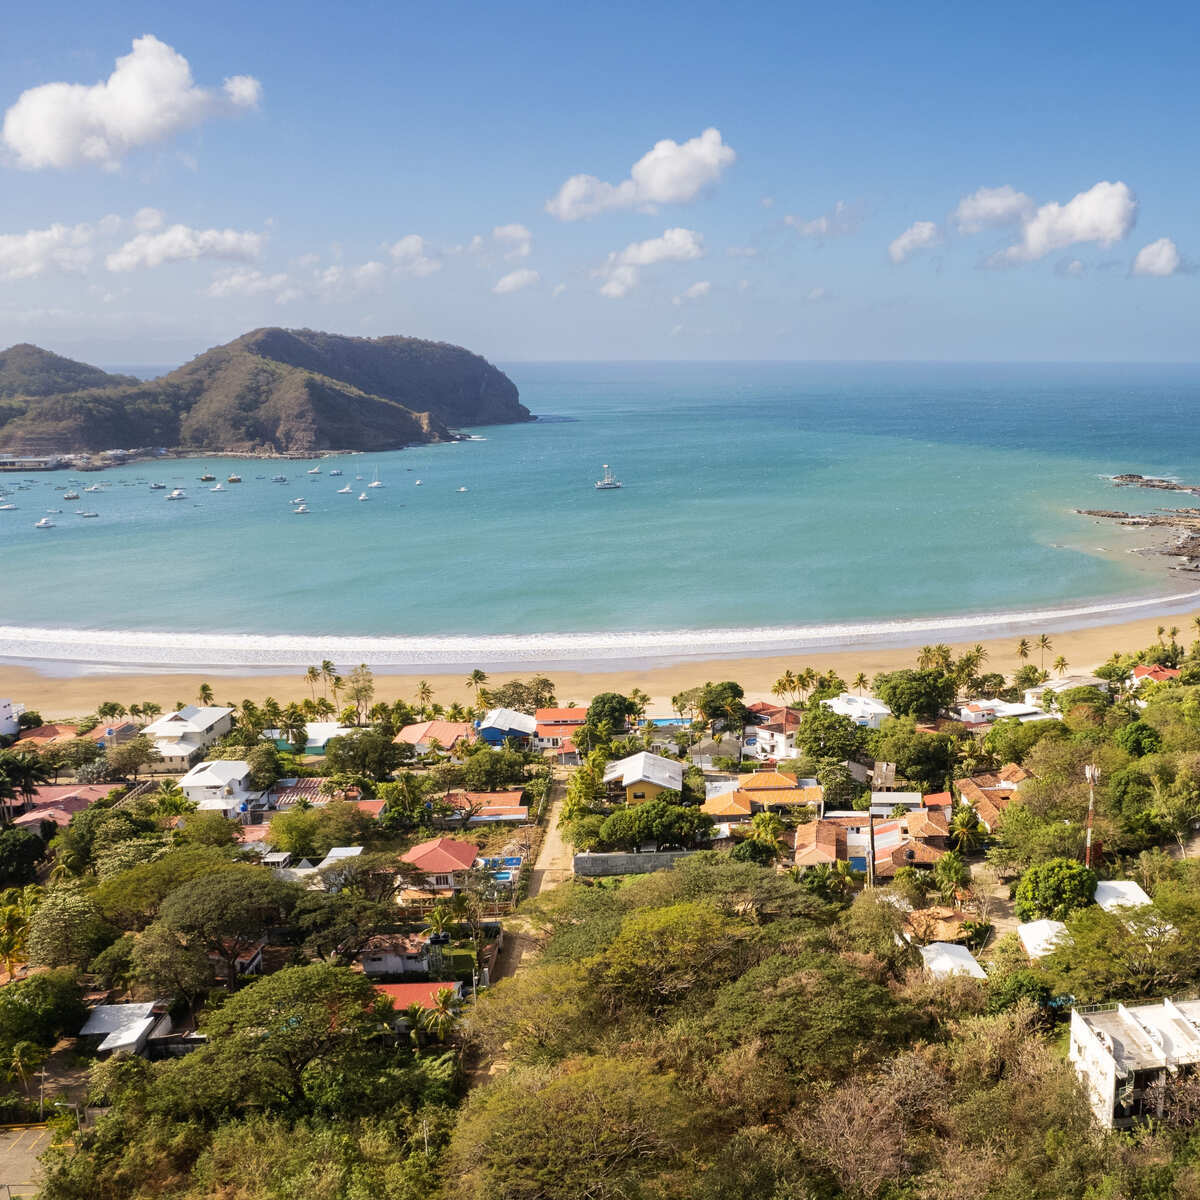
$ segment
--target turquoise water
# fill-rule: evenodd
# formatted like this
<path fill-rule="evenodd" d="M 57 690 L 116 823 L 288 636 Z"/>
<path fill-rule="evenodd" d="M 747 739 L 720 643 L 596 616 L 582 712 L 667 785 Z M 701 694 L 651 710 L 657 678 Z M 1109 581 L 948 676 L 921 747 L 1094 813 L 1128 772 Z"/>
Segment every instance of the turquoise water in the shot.
<path fill-rule="evenodd" d="M 140 464 L 71 478 L 104 490 L 62 502 L 63 473 L 42 474 L 0 514 L 0 625 L 75 629 L 374 636 L 530 634 L 793 626 L 1019 610 L 1169 591 L 1173 581 L 1130 554 L 1118 531 L 1072 514 L 1077 507 L 1146 507 L 1170 497 L 1113 488 L 1102 476 L 1128 470 L 1200 480 L 1196 413 L 1200 368 L 1139 366 L 522 364 L 506 368 L 540 422 L 472 431 L 485 440 L 320 461 L 321 476 L 305 475 L 306 464 L 206 458 Z M 245 480 L 216 495 L 196 479 L 207 467 L 222 480 L 235 469 Z M 591 484 L 609 462 L 625 487 L 600 493 Z M 150 481 L 187 489 L 188 501 L 169 504 Z M 63 508 L 52 531 L 32 528 L 49 508 Z M 302 495 L 311 512 L 294 516 L 288 500 Z M 384 486 L 356 498 L 377 469 Z M 268 481 L 277 470 L 290 477 L 286 486 Z"/>

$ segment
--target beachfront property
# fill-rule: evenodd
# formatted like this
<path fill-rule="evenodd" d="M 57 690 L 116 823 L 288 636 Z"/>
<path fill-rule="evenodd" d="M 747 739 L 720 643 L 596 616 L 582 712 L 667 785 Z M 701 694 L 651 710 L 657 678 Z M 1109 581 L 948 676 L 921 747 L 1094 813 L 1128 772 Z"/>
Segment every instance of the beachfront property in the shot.
<path fill-rule="evenodd" d="M 0 737 L 15 737 L 20 729 L 19 718 L 25 707 L 9 699 L 0 699 Z"/>
<path fill-rule="evenodd" d="M 1127 1005 L 1120 1003 L 1073 1008 L 1070 1025 L 1069 1059 L 1085 1086 L 1096 1121 L 1105 1128 L 1127 1128 L 1140 1120 L 1163 1115 L 1164 1087 L 1178 1072 L 1200 1065 L 1200 1000 L 1167 1000 L 1157 1004 Z"/>
<path fill-rule="evenodd" d="M 745 727 L 745 752 L 758 759 L 787 760 L 796 756 L 794 737 L 803 715 L 802 711 L 789 707 L 760 703 L 750 707 L 757 717 L 756 723 Z"/>
<path fill-rule="evenodd" d="M 585 723 L 587 714 L 587 707 L 556 707 L 535 709 L 534 717 L 536 722 L 535 747 L 542 750 L 565 750 L 574 746 L 571 740 L 573 732 Z"/>
<path fill-rule="evenodd" d="M 876 730 L 880 729 L 884 720 L 892 715 L 890 708 L 881 701 L 873 697 L 856 695 L 842 692 L 839 696 L 822 700 L 823 705 L 838 714 L 849 718 L 862 727 Z"/>
<path fill-rule="evenodd" d="M 328 742 L 333 738 L 343 736 L 352 732 L 351 727 L 343 726 L 336 722 L 307 722 L 305 726 L 305 743 L 298 753 L 311 756 L 324 756 Z M 278 729 L 267 729 L 262 736 L 274 743 L 277 749 L 283 751 L 296 752 L 296 746 Z"/>
<path fill-rule="evenodd" d="M 627 804 L 639 804 L 656 799 L 665 791 L 680 792 L 683 784 L 683 765 L 679 762 L 648 752 L 644 751 L 609 764 L 602 778 L 612 798 L 623 796 Z"/>
<path fill-rule="evenodd" d="M 505 708 L 496 708 L 489 711 L 475 726 L 477 736 L 489 745 L 495 747 L 500 746 L 508 740 L 520 745 L 529 745 L 537 731 L 537 722 L 534 716 Z"/>
<path fill-rule="evenodd" d="M 1133 669 L 1133 677 L 1134 685 L 1140 688 L 1148 683 L 1159 683 L 1170 682 L 1178 679 L 1180 675 L 1180 670 L 1176 668 L 1170 668 L 1155 664 L 1150 666 L 1138 664 Z"/>
<path fill-rule="evenodd" d="M 1057 708 L 1056 697 L 1061 694 L 1080 687 L 1093 687 L 1107 693 L 1109 689 L 1108 682 L 1094 675 L 1073 675 L 1040 684 L 1028 689 L 1024 693 L 1023 698 L 1026 705 L 1040 708 L 1048 712 L 1055 712 Z"/>
<path fill-rule="evenodd" d="M 199 762 L 205 750 L 232 730 L 234 709 L 226 707 L 202 707 L 186 705 L 177 711 L 163 715 L 145 727 L 141 732 L 150 739 L 161 758 L 160 769 L 186 771 Z"/>
<path fill-rule="evenodd" d="M 436 748 L 454 757 L 458 751 L 473 741 L 475 734 L 474 727 L 470 722 L 435 719 L 418 722 L 403 727 L 392 740 L 397 745 L 406 744 L 412 746 L 417 755 L 424 755 Z"/>
<path fill-rule="evenodd" d="M 245 761 L 231 760 L 214 760 L 196 764 L 178 783 L 188 801 L 195 803 L 198 811 L 216 811 L 231 819 L 248 810 L 251 804 L 260 800 L 262 794 L 250 784 L 251 767 Z"/>
<path fill-rule="evenodd" d="M 951 716 L 968 726 L 978 726 L 990 724 L 996 721 L 1014 718 L 1023 723 L 1053 719 L 1051 714 L 1031 704 L 1009 702 L 997 699 L 978 699 L 964 702 L 950 710 Z"/>

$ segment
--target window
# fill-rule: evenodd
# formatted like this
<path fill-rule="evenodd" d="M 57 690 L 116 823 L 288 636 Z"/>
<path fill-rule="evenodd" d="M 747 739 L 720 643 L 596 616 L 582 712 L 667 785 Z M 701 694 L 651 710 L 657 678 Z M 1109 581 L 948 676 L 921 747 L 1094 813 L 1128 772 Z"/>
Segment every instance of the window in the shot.
<path fill-rule="evenodd" d="M 641 800 L 645 799 L 646 792 L 642 791 L 634 791 L 632 794 L 632 798 L 635 800 Z"/>
<path fill-rule="evenodd" d="M 447 874 L 438 874 L 433 876 L 433 886 L 444 887 L 452 886 L 453 881 L 451 875 Z"/>

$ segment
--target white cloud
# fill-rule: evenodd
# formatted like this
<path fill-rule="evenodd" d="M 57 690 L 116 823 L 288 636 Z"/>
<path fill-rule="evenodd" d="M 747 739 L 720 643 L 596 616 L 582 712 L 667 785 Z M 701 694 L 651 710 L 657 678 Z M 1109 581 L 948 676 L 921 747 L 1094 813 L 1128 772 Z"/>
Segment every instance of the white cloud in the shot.
<path fill-rule="evenodd" d="M 53 82 L 27 89 L 5 113 L 2 138 L 20 166 L 31 169 L 60 168 L 89 164 L 115 170 L 123 157 L 136 148 L 151 145 L 198 124 L 213 115 L 257 107 L 262 92 L 258 81 L 244 74 L 227 79 L 221 93 L 195 85 L 187 59 L 151 34 L 133 40 L 131 53 L 118 59 L 108 79 L 92 85 Z"/>
<path fill-rule="evenodd" d="M 1173 275 L 1181 268 L 1181 260 L 1177 247 L 1171 238 L 1163 237 L 1145 246 L 1137 253 L 1132 266 L 1132 274 L 1141 276 L 1168 277 Z"/>
<path fill-rule="evenodd" d="M 1101 181 L 1086 191 L 1079 193 L 1064 205 L 1053 203 L 1042 205 L 1023 224 L 1021 241 L 993 258 L 992 263 L 1013 263 L 1035 261 L 1054 251 L 1074 245 L 1093 242 L 1107 248 L 1127 236 L 1136 221 L 1137 201 L 1126 183 Z"/>
<path fill-rule="evenodd" d="M 535 270 L 528 268 L 519 268 L 505 275 L 493 286 L 492 291 L 496 294 L 503 295 L 515 292 L 540 282 L 540 274 Z"/>
<path fill-rule="evenodd" d="M 495 227 L 492 232 L 492 238 L 507 247 L 504 257 L 508 259 L 518 259 L 528 257 L 532 248 L 532 234 L 524 225 L 513 223 Z"/>
<path fill-rule="evenodd" d="M 802 237 L 822 238 L 847 235 L 857 231 L 861 218 L 859 213 L 840 199 L 830 211 L 815 218 L 806 220 L 793 215 L 784 216 L 784 223 L 796 229 Z"/>
<path fill-rule="evenodd" d="M 395 263 L 398 271 L 403 274 L 418 278 L 426 277 L 440 270 L 442 266 L 441 260 L 429 252 L 427 244 L 420 235 L 410 234 L 385 247 Z"/>
<path fill-rule="evenodd" d="M 265 274 L 257 269 L 247 268 L 232 268 L 217 274 L 204 292 L 211 298 L 225 298 L 235 296 L 255 296 L 264 294 L 271 295 L 278 304 L 301 298 L 304 293 L 286 273 Z"/>
<path fill-rule="evenodd" d="M 161 228 L 165 219 L 164 214 L 159 210 L 152 207 L 144 207 L 135 213 L 132 222 L 136 231 L 140 233 L 151 232 Z"/>
<path fill-rule="evenodd" d="M 917 251 L 937 245 L 940 241 L 940 235 L 937 225 L 928 221 L 918 221 L 913 224 L 889 244 L 888 253 L 893 263 L 900 264 Z"/>
<path fill-rule="evenodd" d="M 703 256 L 702 238 L 692 230 L 676 227 L 667 230 L 659 237 L 629 244 L 621 252 L 612 252 L 604 266 L 597 273 L 606 280 L 600 289 L 601 294 L 609 298 L 622 298 L 637 285 L 640 275 L 640 268 L 667 261 L 689 261 Z"/>
<path fill-rule="evenodd" d="M 203 259 L 235 261 L 252 261 L 260 256 L 264 240 L 263 235 L 252 232 L 227 229 L 200 230 L 177 224 L 161 231 L 139 233 L 105 258 L 109 271 L 124 272 L 144 267 L 153 268 L 167 263 Z"/>
<path fill-rule="evenodd" d="M 658 205 L 692 202 L 706 187 L 716 183 L 723 171 L 736 160 L 735 150 L 723 143 L 719 130 L 710 128 L 680 145 L 670 138 L 660 141 L 632 166 L 629 178 L 617 184 L 608 183 L 592 175 L 580 174 L 570 177 L 546 204 L 546 211 L 560 220 L 573 221 L 593 216 L 605 211 L 625 209 L 655 210 Z"/>
<path fill-rule="evenodd" d="M 352 268 L 337 264 L 313 271 L 313 291 L 323 299 L 342 299 L 377 287 L 387 277 L 387 269 L 383 263 L 373 260 Z"/>
<path fill-rule="evenodd" d="M 1035 209 L 1035 203 L 1032 197 L 1017 191 L 1008 184 L 997 188 L 980 188 L 974 193 L 961 199 L 953 214 L 953 219 L 961 232 L 969 234 L 977 233 L 987 228 L 1022 223 L 1031 219 Z"/>
<path fill-rule="evenodd" d="M 48 270 L 83 271 L 94 256 L 90 244 L 95 233 L 91 226 L 84 224 L 70 226 L 56 224 L 44 229 L 30 230 L 23 234 L 0 234 L 0 278 L 19 279 L 39 276 Z"/>
<path fill-rule="evenodd" d="M 564 283 L 558 283 L 552 291 L 552 297 L 557 297 L 562 294 L 567 290 L 567 285 Z"/>
<path fill-rule="evenodd" d="M 1070 277 L 1081 277 L 1086 271 L 1086 266 L 1084 262 L 1077 258 L 1066 262 L 1061 266 L 1060 273 Z"/>
<path fill-rule="evenodd" d="M 698 281 L 673 298 L 673 304 L 680 305 L 688 301 L 704 298 L 709 294 L 712 286 L 710 281 Z"/>

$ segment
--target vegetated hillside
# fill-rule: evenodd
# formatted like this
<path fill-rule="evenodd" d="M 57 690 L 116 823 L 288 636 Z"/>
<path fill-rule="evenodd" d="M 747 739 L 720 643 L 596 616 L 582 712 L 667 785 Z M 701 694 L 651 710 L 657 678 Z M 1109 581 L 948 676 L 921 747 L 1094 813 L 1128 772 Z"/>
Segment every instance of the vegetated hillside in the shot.
<path fill-rule="evenodd" d="M 11 451 L 44 452 L 158 445 L 196 450 L 302 452 L 336 449 L 377 450 L 451 438 L 453 426 L 530 420 L 513 382 L 484 359 L 460 347 L 403 337 L 368 339 L 313 332 L 260 329 L 211 350 L 156 381 L 111 385 L 117 378 L 75 363 L 81 372 L 94 372 L 111 383 L 48 394 L 20 393 L 0 403 L 0 444 Z"/>
<path fill-rule="evenodd" d="M 25 343 L 15 345 L 0 353 L 0 398 L 46 396 L 88 388 L 122 386 L 138 383 L 134 377 L 110 374 L 99 368 L 57 355 L 32 344 Z"/>

